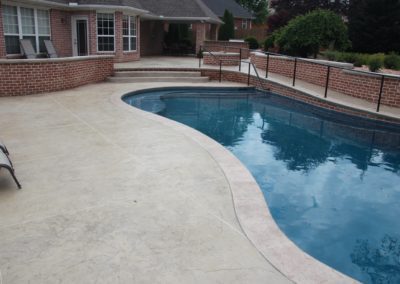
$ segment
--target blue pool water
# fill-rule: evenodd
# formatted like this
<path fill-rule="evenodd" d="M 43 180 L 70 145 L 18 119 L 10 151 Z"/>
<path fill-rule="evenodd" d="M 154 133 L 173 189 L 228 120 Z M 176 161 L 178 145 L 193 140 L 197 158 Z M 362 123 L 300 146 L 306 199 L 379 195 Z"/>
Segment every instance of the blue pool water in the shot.
<path fill-rule="evenodd" d="M 349 117 L 302 104 L 276 95 L 258 92 L 252 89 L 185 89 L 154 90 L 145 94 L 132 94 L 124 97 L 124 101 L 143 110 L 150 111 L 190 126 L 213 138 L 234 153 L 251 172 L 262 190 L 272 215 L 283 232 L 302 249 L 319 260 L 340 271 L 365 283 L 400 283 L 400 128 Z"/>

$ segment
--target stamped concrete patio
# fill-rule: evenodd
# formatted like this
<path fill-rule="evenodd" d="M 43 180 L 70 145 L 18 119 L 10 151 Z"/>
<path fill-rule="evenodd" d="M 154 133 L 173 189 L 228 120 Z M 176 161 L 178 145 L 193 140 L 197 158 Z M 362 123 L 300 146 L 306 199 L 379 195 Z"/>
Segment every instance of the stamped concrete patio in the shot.
<path fill-rule="evenodd" d="M 0 122 L 1 136 L 8 146 L 23 188 L 18 191 L 6 171 L 0 171 L 0 283 L 267 283 L 286 283 L 290 282 L 266 260 L 245 236 L 236 218 L 229 185 L 222 170 L 210 154 L 190 138 L 166 126 L 126 110 L 113 102 L 112 95 L 155 86 L 152 84 L 121 84 L 102 83 L 60 92 L 33 96 L 0 98 Z M 217 82 L 208 86 L 221 86 Z"/>

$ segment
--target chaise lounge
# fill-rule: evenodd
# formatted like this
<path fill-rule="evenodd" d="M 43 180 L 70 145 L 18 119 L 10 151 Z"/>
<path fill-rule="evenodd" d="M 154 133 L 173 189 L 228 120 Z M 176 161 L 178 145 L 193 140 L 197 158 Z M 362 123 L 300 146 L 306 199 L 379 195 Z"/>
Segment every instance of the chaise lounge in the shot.
<path fill-rule="evenodd" d="M 19 189 L 21 189 L 21 185 L 15 175 L 15 172 L 11 161 L 7 155 L 9 153 L 7 149 L 4 144 L 0 142 L 0 169 L 3 168 L 7 169 L 10 173 L 17 185 Z"/>

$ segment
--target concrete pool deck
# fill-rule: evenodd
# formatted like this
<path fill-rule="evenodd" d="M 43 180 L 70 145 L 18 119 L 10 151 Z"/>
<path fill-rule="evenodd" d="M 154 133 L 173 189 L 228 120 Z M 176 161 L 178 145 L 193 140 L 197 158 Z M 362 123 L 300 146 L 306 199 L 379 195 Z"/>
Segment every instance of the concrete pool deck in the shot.
<path fill-rule="evenodd" d="M 115 103 L 115 97 L 130 91 L 153 87 L 155 84 L 123 84 L 101 83 L 65 91 L 34 96 L 0 98 L 0 126 L 2 138 L 8 147 L 23 189 L 18 191 L 6 171 L 0 171 L 0 282 L 5 283 L 262 283 L 287 283 L 291 282 L 270 264 L 243 233 L 236 216 L 229 184 L 221 168 L 212 156 L 193 139 L 174 129 Z M 174 83 L 156 85 L 161 86 L 180 85 Z M 210 83 L 206 86 L 221 86 L 216 83 Z"/>
<path fill-rule="evenodd" d="M 206 84 L 150 83 L 121 84 L 105 83 L 90 85 L 66 91 L 33 96 L 0 98 L 0 126 L 2 138 L 8 147 L 23 189 L 18 190 L 6 171 L 0 171 L 0 283 L 11 283 L 217 283 L 346 283 L 355 281 L 316 261 L 301 251 L 282 234 L 271 217 L 259 188 L 250 174 L 232 154 L 217 143 L 194 130 L 161 117 L 138 110 L 121 102 L 121 95 L 132 91 L 163 86 L 242 86 L 237 84 L 211 82 Z"/>

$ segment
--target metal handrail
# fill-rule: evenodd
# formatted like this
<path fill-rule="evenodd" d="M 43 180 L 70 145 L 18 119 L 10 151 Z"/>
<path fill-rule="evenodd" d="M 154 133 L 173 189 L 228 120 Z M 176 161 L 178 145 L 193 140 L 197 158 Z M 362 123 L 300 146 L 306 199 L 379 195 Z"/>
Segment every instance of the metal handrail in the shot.
<path fill-rule="evenodd" d="M 236 47 L 230 46 L 213 44 L 210 44 L 206 46 L 209 47 L 220 47 L 224 49 L 222 50 L 226 52 L 226 49 L 233 49 L 244 50 L 249 51 L 252 49 L 246 48 Z M 204 47 L 206 47 L 205 45 Z"/>
<path fill-rule="evenodd" d="M 311 61 L 310 59 L 285 55 L 271 52 L 262 52 L 267 55 L 266 72 L 266 78 L 268 78 L 270 58 L 270 56 L 285 57 L 294 60 L 293 81 L 291 86 L 295 86 L 296 79 L 297 63 L 299 61 L 307 62 L 308 63 L 327 67 L 327 71 L 325 87 L 324 98 L 327 98 L 328 94 L 330 74 L 331 68 L 334 68 L 342 70 L 347 70 L 356 73 L 365 74 L 371 76 L 380 76 L 381 78 L 380 84 L 380 88 L 377 105 L 376 112 L 380 111 L 381 102 L 384 86 L 385 78 L 391 78 L 400 80 L 400 76 L 393 75 L 389 74 L 379 74 L 379 73 L 360 70 L 356 70 L 342 67 L 326 63 Z"/>
<path fill-rule="evenodd" d="M 219 82 L 223 81 L 222 80 L 222 62 L 226 61 L 235 62 L 239 62 L 239 71 L 241 71 L 241 63 L 245 63 L 249 64 L 248 73 L 248 80 L 247 84 L 250 85 L 251 72 L 251 68 L 252 66 L 254 70 L 260 84 L 266 91 L 270 88 L 266 87 L 265 88 L 264 82 L 259 75 L 258 71 L 255 65 L 250 61 L 244 61 L 240 58 L 239 60 L 231 59 L 221 59 L 217 57 L 210 51 L 209 51 L 202 49 L 202 46 L 200 46 L 200 52 L 205 52 L 211 55 L 218 63 L 219 60 Z M 199 57 L 199 68 L 201 68 L 201 57 Z"/>

